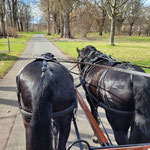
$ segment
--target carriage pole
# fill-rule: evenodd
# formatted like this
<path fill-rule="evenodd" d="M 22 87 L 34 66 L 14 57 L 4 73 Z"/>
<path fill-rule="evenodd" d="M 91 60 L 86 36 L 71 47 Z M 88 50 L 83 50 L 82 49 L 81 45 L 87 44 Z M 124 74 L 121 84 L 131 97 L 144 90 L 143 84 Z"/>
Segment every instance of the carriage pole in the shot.
<path fill-rule="evenodd" d="M 102 146 L 109 146 L 109 145 L 108 141 L 103 133 L 99 127 L 99 126 L 94 118 L 86 104 L 80 94 L 77 89 L 76 89 L 78 100 L 80 104 L 80 105 L 82 108 L 91 126 L 95 134 L 96 134 L 99 141 Z"/>

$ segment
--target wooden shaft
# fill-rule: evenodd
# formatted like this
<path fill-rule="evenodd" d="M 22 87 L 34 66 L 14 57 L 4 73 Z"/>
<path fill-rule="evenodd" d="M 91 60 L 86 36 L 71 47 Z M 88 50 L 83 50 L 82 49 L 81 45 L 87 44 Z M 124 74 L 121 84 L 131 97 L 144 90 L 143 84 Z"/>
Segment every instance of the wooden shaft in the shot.
<path fill-rule="evenodd" d="M 120 146 L 113 148 L 114 147 L 106 148 L 104 146 L 104 149 L 102 148 L 99 149 L 99 148 L 93 150 L 149 150 L 150 149 L 150 145 L 145 145 L 139 146 L 141 145 L 137 146 L 139 145 L 135 146 L 128 146 L 128 145 L 125 147 L 120 147 L 122 146 L 118 147 Z"/>
<path fill-rule="evenodd" d="M 98 124 L 94 118 L 86 104 L 80 94 L 77 89 L 76 89 L 78 100 L 80 104 L 80 105 L 85 113 L 86 116 L 95 134 L 96 134 L 99 141 L 101 145 L 105 145 L 107 142 L 108 144 L 108 142 L 105 136 L 101 130 Z"/>
<path fill-rule="evenodd" d="M 101 145 L 105 145 L 107 142 L 108 144 L 108 142 L 105 136 L 99 127 L 99 126 L 94 118 L 86 104 L 80 94 L 77 89 L 76 89 L 78 100 L 89 122 L 93 130 L 97 136 L 98 139 Z M 142 144 L 144 145 L 129 146 L 131 145 L 116 147 L 118 146 L 114 147 L 111 147 L 111 146 L 107 148 L 108 147 L 104 147 L 104 148 L 104 150 L 146 150 L 150 149 L 150 145 L 144 144 L 146 145 Z M 94 150 L 99 150 L 103 149 L 103 148 L 94 148 Z"/>

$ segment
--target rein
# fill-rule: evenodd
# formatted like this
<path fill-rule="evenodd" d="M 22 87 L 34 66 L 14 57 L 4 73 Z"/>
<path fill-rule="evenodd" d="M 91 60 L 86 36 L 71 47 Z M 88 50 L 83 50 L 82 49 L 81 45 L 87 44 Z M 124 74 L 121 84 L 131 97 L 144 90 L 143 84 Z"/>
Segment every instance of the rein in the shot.
<path fill-rule="evenodd" d="M 104 65 L 96 64 L 89 63 L 81 62 L 73 60 L 70 60 L 58 59 L 59 62 L 70 63 L 74 63 L 86 65 L 98 67 L 105 69 L 109 69 L 115 71 L 117 71 L 130 74 L 137 75 L 141 76 L 148 77 L 150 78 L 150 74 L 149 74 L 142 72 L 135 71 L 131 70 L 127 70 L 120 68 L 108 66 Z M 149 68 L 150 70 L 150 67 L 146 67 L 145 65 L 145 68 Z M 144 69 L 144 66 L 143 67 Z"/>

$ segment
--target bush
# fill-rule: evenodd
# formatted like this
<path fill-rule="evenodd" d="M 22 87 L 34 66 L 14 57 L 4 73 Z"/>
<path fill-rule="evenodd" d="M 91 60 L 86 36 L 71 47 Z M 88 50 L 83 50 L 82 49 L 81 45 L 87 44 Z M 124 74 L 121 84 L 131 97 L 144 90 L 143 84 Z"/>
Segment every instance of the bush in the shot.
<path fill-rule="evenodd" d="M 16 29 L 12 27 L 8 27 L 9 36 L 12 37 L 16 37 L 14 38 L 18 37 L 17 32 L 17 30 Z"/>

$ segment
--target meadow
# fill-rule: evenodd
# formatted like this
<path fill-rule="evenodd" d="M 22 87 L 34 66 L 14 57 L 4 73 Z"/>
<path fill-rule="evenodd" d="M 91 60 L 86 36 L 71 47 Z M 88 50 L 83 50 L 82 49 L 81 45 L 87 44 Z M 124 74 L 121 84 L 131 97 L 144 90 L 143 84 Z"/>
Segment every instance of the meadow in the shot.
<path fill-rule="evenodd" d="M 18 37 L 16 38 L 11 37 L 9 38 L 10 42 L 10 51 L 8 51 L 8 42 L 7 38 L 1 38 L 0 41 L 0 80 L 3 77 L 16 61 L 22 53 L 24 49 L 25 48 L 28 41 L 35 33 L 34 32 L 32 33 L 20 32 L 19 34 L 18 32 Z"/>
<path fill-rule="evenodd" d="M 77 55 L 76 48 L 79 48 L 80 50 L 88 45 L 91 45 L 95 47 L 100 51 L 107 54 L 107 55 L 111 55 L 113 58 L 118 60 L 119 61 L 127 61 L 136 64 L 144 66 L 149 66 L 150 68 L 150 37 L 136 36 L 115 36 L 115 46 L 111 46 L 109 43 L 109 34 L 104 34 L 103 36 L 99 36 L 98 33 L 89 33 L 86 39 L 81 38 L 78 34 L 74 39 L 64 39 L 59 37 L 61 36 L 53 34 L 50 36 L 45 35 L 45 37 L 53 43 L 65 54 L 70 58 L 73 59 L 77 59 Z M 0 77 L 1 79 L 12 66 L 16 61 L 22 53 L 29 39 L 35 34 L 37 34 L 37 32 L 19 32 L 17 38 L 10 38 L 10 52 L 8 51 L 7 38 L 4 38 L 0 39 Z M 145 69 L 147 73 L 150 73 L 150 69 Z"/>
<path fill-rule="evenodd" d="M 91 45 L 95 47 L 100 51 L 108 55 L 111 55 L 113 58 L 118 60 L 119 61 L 126 61 L 139 65 L 145 66 L 149 66 L 150 68 L 150 37 L 136 36 L 130 36 L 132 37 L 126 36 L 115 36 L 115 46 L 111 46 L 109 43 L 109 36 L 108 34 L 104 34 L 104 35 L 100 37 L 98 34 L 92 33 L 93 34 L 89 34 L 87 39 L 83 39 L 79 37 L 69 40 L 71 39 L 65 40 L 67 39 L 60 39 L 59 36 L 57 36 L 53 35 L 49 37 L 47 35 L 47 38 L 57 46 L 60 50 L 67 55 L 72 59 L 76 59 L 77 58 L 77 54 L 76 49 L 77 48 L 81 49 L 88 45 Z M 149 74 L 150 72 L 147 68 L 146 70 Z"/>

